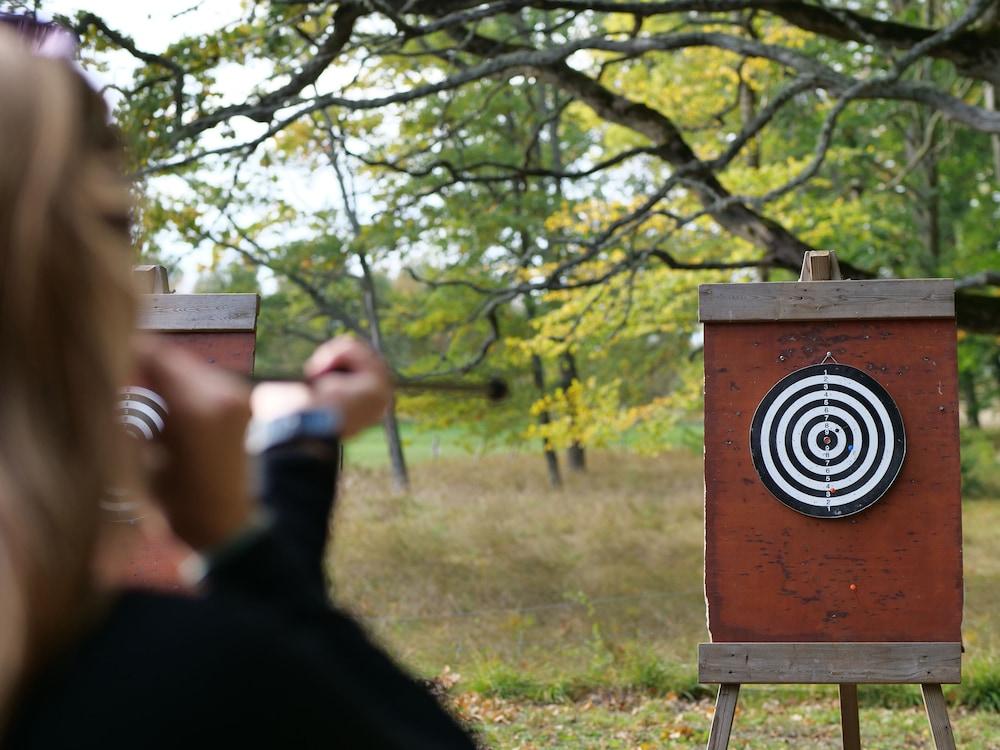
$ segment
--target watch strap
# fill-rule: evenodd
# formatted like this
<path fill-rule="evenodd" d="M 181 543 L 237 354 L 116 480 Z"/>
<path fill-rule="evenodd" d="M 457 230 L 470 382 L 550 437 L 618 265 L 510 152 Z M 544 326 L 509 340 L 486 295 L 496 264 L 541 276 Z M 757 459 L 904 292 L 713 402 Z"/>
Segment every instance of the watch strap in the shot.
<path fill-rule="evenodd" d="M 343 417 L 339 409 L 333 408 L 304 410 L 269 420 L 252 420 L 247 430 L 246 447 L 249 454 L 258 455 L 276 447 L 305 441 L 327 443 L 333 445 L 337 444 L 343 422 Z"/>

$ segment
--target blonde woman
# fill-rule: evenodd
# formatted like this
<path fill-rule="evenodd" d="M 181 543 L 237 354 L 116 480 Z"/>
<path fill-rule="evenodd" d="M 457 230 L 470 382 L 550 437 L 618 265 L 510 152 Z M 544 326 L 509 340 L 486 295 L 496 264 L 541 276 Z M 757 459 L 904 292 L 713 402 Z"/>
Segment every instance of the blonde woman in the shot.
<path fill-rule="evenodd" d="M 379 357 L 355 341 L 339 339 L 320 347 L 304 368 L 309 385 L 273 384 L 254 391 L 251 437 L 261 478 L 258 501 L 252 497 L 244 440 L 252 399 L 244 385 L 179 353 L 146 343 L 130 345 L 135 303 L 129 287 L 128 186 L 120 174 L 117 147 L 102 101 L 61 56 L 73 47 L 65 32 L 27 16 L 0 15 L 0 734 L 3 748 L 201 748 L 473 748 L 467 736 L 422 689 L 372 646 L 354 622 L 327 605 L 320 564 L 335 481 L 339 440 L 378 420 L 390 395 L 389 376 Z M 101 542 L 99 504 L 107 489 L 129 482 L 128 439 L 112 423 L 118 388 L 137 371 L 165 397 L 171 410 L 150 492 L 179 538 L 205 554 L 199 593 L 179 598 L 150 592 L 101 590 L 91 573 Z"/>

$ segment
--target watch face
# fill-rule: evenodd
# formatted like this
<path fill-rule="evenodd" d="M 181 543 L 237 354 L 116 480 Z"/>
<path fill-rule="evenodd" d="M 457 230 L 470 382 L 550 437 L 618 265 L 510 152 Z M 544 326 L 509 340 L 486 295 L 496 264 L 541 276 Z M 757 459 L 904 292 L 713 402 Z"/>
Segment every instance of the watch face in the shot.
<path fill-rule="evenodd" d="M 141 439 L 152 440 L 159 437 L 163 430 L 167 413 L 166 403 L 160 395 L 149 389 L 137 386 L 130 386 L 120 390 L 120 399 L 118 405 L 118 420 L 124 425 L 126 432 L 134 437 Z"/>
<path fill-rule="evenodd" d="M 875 503 L 890 487 L 900 471 L 905 453 L 905 435 L 899 410 L 886 390 L 865 372 L 851 366 L 829 363 L 802 368 L 788 375 L 771 388 L 757 408 L 751 425 L 750 442 L 753 463 L 763 483 L 780 502 L 801 513 L 818 518 L 836 518 L 860 512 Z"/>

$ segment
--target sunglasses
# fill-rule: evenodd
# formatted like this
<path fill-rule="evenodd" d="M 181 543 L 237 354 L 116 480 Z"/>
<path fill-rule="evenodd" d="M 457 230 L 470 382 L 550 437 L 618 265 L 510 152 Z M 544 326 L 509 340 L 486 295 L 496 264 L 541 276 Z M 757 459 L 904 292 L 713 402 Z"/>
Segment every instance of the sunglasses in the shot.
<path fill-rule="evenodd" d="M 75 60 L 77 49 L 77 38 L 70 30 L 52 21 L 43 21 L 32 13 L 14 13 L 0 11 L 0 27 L 10 28 L 23 40 L 27 43 L 34 54 L 42 57 Z"/>

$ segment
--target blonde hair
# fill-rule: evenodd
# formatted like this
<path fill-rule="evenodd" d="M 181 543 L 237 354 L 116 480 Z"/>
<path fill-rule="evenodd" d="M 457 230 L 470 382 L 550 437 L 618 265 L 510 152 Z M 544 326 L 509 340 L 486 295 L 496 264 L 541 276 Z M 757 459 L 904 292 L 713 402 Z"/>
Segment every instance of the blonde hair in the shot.
<path fill-rule="evenodd" d="M 128 340 L 135 316 L 129 269 L 128 186 L 122 175 L 119 150 L 102 100 L 66 62 L 33 57 L 17 37 L 0 27 L 0 258 L 0 721 L 8 713 L 13 692 L 27 671 L 74 633 L 91 600 L 90 568 L 98 525 L 98 503 L 106 488 L 114 485 L 116 430 L 113 425 L 116 395 L 129 367 Z"/>

